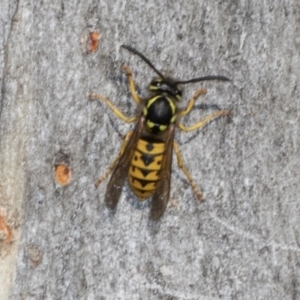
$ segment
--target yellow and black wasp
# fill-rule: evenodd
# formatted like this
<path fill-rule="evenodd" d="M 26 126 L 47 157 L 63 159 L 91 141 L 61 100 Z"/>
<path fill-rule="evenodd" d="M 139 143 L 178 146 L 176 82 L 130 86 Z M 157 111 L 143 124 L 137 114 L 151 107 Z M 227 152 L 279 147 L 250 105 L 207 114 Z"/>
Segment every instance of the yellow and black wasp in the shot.
<path fill-rule="evenodd" d="M 176 104 L 181 100 L 182 92 L 178 85 L 209 80 L 214 80 L 229 81 L 229 78 L 222 76 L 208 76 L 196 78 L 184 81 L 177 81 L 163 76 L 144 55 L 135 49 L 126 45 L 122 45 L 122 47 L 138 56 L 150 66 L 159 76 L 150 83 L 149 88 L 153 94 L 148 100 L 142 100 L 137 93 L 131 70 L 126 66 L 122 66 L 128 78 L 130 91 L 133 98 L 137 104 L 143 105 L 143 107 L 141 115 L 128 118 L 120 111 L 106 98 L 98 94 L 91 94 L 90 98 L 97 99 L 107 104 L 114 114 L 127 123 L 137 121 L 135 129 L 127 134 L 117 157 L 112 163 L 104 175 L 95 183 L 96 187 L 113 171 L 111 178 L 108 184 L 105 196 L 105 202 L 108 208 L 115 209 L 120 197 L 125 180 L 128 178 L 129 185 L 136 196 L 142 201 L 152 196 L 152 204 L 150 214 L 150 219 L 157 220 L 162 216 L 166 208 L 169 198 L 171 173 L 172 157 L 173 147 L 176 154 L 179 168 L 183 171 L 191 185 L 195 193 L 200 200 L 204 200 L 201 193 L 196 186 L 195 182 L 183 164 L 182 157 L 178 145 L 174 140 L 175 127 L 179 127 L 183 131 L 188 132 L 202 127 L 212 120 L 223 115 L 229 115 L 230 111 L 226 110 L 220 110 L 216 112 L 190 127 L 185 126 L 178 120 L 189 113 L 193 107 L 196 100 L 200 95 L 206 94 L 207 90 L 203 88 L 196 91 L 194 95 L 189 101 L 185 109 L 179 109 Z"/>

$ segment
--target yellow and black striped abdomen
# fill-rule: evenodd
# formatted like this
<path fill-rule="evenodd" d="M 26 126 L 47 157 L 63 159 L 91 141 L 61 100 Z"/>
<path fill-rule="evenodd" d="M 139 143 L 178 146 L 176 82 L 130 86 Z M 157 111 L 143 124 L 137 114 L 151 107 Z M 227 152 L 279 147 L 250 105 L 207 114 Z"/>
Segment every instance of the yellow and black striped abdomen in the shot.
<path fill-rule="evenodd" d="M 140 139 L 137 144 L 134 152 L 129 170 L 128 178 L 129 184 L 132 190 L 139 199 L 143 201 L 152 195 L 156 188 L 156 184 L 159 179 L 159 175 L 163 158 L 165 147 L 165 143 L 161 142 L 151 142 L 141 139 Z"/>

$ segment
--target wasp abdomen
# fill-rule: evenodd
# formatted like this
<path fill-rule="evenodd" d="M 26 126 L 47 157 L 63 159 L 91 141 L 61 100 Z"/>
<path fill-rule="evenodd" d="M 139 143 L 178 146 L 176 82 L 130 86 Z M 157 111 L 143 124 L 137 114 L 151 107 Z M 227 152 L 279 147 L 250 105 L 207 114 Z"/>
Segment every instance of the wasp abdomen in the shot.
<path fill-rule="evenodd" d="M 161 168 L 161 165 L 165 149 L 165 143 L 161 142 L 151 142 L 146 140 L 140 139 L 137 144 L 134 152 L 129 170 L 128 178 L 130 187 L 135 194 L 140 200 L 144 200 L 151 196 L 155 190 L 157 181 L 161 178 L 159 176 Z"/>

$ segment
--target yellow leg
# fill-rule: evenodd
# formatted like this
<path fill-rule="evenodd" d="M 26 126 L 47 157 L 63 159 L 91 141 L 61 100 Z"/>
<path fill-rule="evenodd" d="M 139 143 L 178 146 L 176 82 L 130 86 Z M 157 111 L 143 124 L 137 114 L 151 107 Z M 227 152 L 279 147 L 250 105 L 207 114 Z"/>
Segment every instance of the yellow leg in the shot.
<path fill-rule="evenodd" d="M 190 183 L 193 190 L 197 196 L 200 201 L 204 201 L 204 199 L 201 193 L 197 187 L 195 181 L 194 181 L 189 173 L 185 167 L 183 163 L 182 157 L 180 152 L 178 144 L 175 142 L 174 141 L 173 145 L 175 153 L 177 157 L 178 167 L 183 171 Z"/>
<path fill-rule="evenodd" d="M 137 117 L 127 117 L 112 104 L 108 99 L 101 95 L 97 94 L 90 94 L 89 98 L 94 99 L 96 99 L 103 102 L 111 109 L 114 114 L 125 122 L 127 123 L 131 123 L 137 120 Z"/>
<path fill-rule="evenodd" d="M 130 91 L 132 96 L 136 103 L 140 104 L 141 102 L 142 104 L 142 100 L 139 96 L 136 91 L 135 84 L 133 79 L 132 72 L 129 67 L 123 65 L 123 67 L 122 67 L 126 74 L 128 78 L 129 86 Z"/>
<path fill-rule="evenodd" d="M 205 119 L 197 123 L 190 127 L 185 127 L 182 123 L 178 124 L 178 127 L 183 131 L 187 132 L 192 131 L 196 129 L 200 128 L 204 126 L 214 119 L 218 117 L 223 115 L 225 116 L 230 114 L 230 111 L 228 110 L 220 110 L 205 118 Z"/>
<path fill-rule="evenodd" d="M 207 93 L 207 89 L 203 88 L 198 90 L 197 90 L 194 95 L 189 101 L 187 106 L 185 110 L 181 111 L 179 114 L 180 116 L 184 116 L 188 114 L 191 110 L 194 105 L 195 102 L 200 95 L 203 95 Z"/>
<path fill-rule="evenodd" d="M 128 132 L 124 140 L 120 150 L 117 157 L 114 160 L 111 164 L 108 169 L 103 176 L 99 178 L 95 184 L 95 187 L 98 187 L 108 176 L 111 173 L 124 151 L 130 138 L 131 137 L 133 132 L 131 131 L 132 132 Z"/>

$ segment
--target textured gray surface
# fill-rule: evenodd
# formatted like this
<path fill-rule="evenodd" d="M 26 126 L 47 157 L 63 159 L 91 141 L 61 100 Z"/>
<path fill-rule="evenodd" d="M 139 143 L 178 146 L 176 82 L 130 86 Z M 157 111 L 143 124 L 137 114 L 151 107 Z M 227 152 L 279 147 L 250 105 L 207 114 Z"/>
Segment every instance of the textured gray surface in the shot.
<path fill-rule="evenodd" d="M 76 4 L 48 1 L 34 4 L 30 1 L 13 2 L 4 0 L 1 21 L 1 115 L 0 202 L 10 219 L 15 239 L 11 245 L 1 245 L 1 261 L 8 275 L 1 291 L 3 300 L 10 290 L 12 299 L 299 299 L 300 258 L 299 207 L 300 162 L 298 153 L 300 144 L 299 129 L 300 26 L 299 22 L 300 4 L 296 1 L 267 1 L 255 4 L 247 1 L 183 1 L 162 3 L 152 0 L 140 5 L 140 1 L 83 1 Z M 96 190 L 93 183 L 106 169 L 121 145 L 121 137 L 131 128 L 114 117 L 107 107 L 96 101 L 88 101 L 89 92 L 98 92 L 108 97 L 124 112 L 134 114 L 134 105 L 128 92 L 126 78 L 120 68 L 124 62 L 131 67 L 142 97 L 147 95 L 147 86 L 154 74 L 142 61 L 119 47 L 124 43 L 134 46 L 151 59 L 159 70 L 176 78 L 185 79 L 208 74 L 221 74 L 231 77 L 232 83 L 211 82 L 185 86 L 184 103 L 198 87 L 204 86 L 209 89 L 207 95 L 199 99 L 198 104 L 213 104 L 232 111 L 231 119 L 221 118 L 200 131 L 185 134 L 180 132 L 176 135 L 188 169 L 204 194 L 207 202 L 199 203 L 174 160 L 170 203 L 160 223 L 155 226 L 148 221 L 148 205 L 139 206 L 131 191 L 125 187 L 115 217 L 109 216 L 103 204 L 106 181 Z M 65 187 L 58 186 L 53 177 L 54 164 L 61 153 L 69 157 L 72 170 L 72 182 Z M 82 46 L 83 37 L 88 27 L 102 32 L 100 47 L 95 54 L 84 53 Z M 190 125 L 209 113 L 196 106 L 187 121 Z M 42 260 L 33 264 L 34 254 L 39 253 Z"/>

